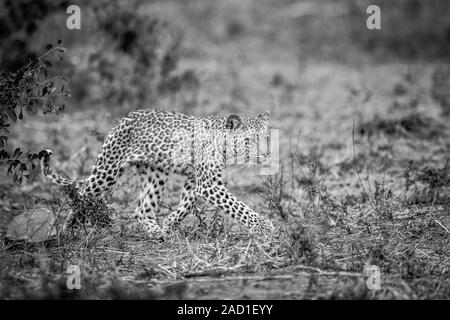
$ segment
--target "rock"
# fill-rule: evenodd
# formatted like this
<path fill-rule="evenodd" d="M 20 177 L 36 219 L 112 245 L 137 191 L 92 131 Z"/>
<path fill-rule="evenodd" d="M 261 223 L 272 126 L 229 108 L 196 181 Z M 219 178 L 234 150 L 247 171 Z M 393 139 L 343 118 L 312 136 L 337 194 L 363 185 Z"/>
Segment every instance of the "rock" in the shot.
<path fill-rule="evenodd" d="M 56 231 L 54 227 L 55 219 L 54 214 L 48 208 L 37 208 L 37 209 L 25 211 L 15 216 L 9 224 L 7 228 L 6 240 L 33 243 L 37 243 L 44 242 L 55 239 L 56 235 Z"/>

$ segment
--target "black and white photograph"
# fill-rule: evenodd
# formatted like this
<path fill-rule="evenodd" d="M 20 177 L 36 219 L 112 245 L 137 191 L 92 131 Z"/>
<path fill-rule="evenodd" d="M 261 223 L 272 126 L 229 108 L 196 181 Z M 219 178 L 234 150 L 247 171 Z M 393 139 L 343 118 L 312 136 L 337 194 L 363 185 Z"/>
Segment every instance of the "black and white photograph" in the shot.
<path fill-rule="evenodd" d="M 0 0 L 0 300 L 147 300 L 172 301 L 159 311 L 175 319 L 229 318 L 247 316 L 269 319 L 278 315 L 284 300 L 299 303 L 305 300 L 450 300 L 450 2 L 446 0 L 100 0 Z"/>

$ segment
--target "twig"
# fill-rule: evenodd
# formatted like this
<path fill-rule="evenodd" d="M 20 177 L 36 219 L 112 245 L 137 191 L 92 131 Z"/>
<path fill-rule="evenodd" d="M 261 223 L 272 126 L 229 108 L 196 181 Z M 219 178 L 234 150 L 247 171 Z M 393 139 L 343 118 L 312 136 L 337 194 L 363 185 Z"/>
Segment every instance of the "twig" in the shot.
<path fill-rule="evenodd" d="M 440 222 L 436 219 L 433 220 L 439 225 L 448 233 L 450 233 L 450 231 Z"/>
<path fill-rule="evenodd" d="M 186 239 L 186 243 L 188 247 L 189 252 L 194 256 L 197 260 L 198 261 L 204 264 L 204 265 L 211 266 L 210 264 L 203 260 L 198 257 L 193 251 L 187 238 L 186 236 L 185 241 Z"/>
<path fill-rule="evenodd" d="M 366 189 L 363 184 L 362 181 L 359 170 L 358 169 L 356 165 L 355 143 L 355 119 L 353 119 L 352 132 L 352 146 L 353 158 L 353 162 L 354 168 L 357 174 L 359 183 L 365 193 L 368 195 L 370 203 L 373 205 L 371 197 L 371 194 L 366 191 Z"/>

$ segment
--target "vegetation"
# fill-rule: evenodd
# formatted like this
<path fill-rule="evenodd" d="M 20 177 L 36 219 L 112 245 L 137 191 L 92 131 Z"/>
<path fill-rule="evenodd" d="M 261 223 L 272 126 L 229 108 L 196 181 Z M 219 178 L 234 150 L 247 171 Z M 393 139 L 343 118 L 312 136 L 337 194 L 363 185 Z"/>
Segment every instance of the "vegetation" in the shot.
<path fill-rule="evenodd" d="M 31 59 L 27 64 L 15 72 L 3 73 L 0 74 L 0 160 L 6 161 L 8 165 L 8 174 L 12 174 L 15 182 L 21 183 L 23 177 L 28 178 L 36 166 L 38 159 L 38 154 L 28 151 L 24 153 L 19 147 L 13 148 L 13 153 L 7 152 L 7 144 L 10 132 L 8 128 L 19 120 L 23 120 L 25 112 L 35 115 L 40 111 L 44 114 L 61 112 L 65 109 L 64 97 L 70 96 L 70 92 L 66 85 L 66 79 L 59 74 L 52 74 L 52 59 L 57 58 L 61 58 L 66 53 L 67 49 L 62 46 L 62 42 L 59 40 L 57 45 L 48 44 L 46 48 L 46 52 L 39 56 Z"/>

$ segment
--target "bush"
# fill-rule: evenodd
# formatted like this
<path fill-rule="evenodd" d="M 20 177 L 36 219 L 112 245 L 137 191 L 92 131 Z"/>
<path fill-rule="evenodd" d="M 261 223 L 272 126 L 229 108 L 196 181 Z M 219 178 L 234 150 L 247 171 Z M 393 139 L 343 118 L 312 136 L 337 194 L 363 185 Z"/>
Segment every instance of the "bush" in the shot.
<path fill-rule="evenodd" d="M 13 180 L 20 183 L 23 177 L 28 178 L 31 172 L 30 170 L 34 170 L 38 160 L 38 154 L 30 152 L 24 152 L 18 147 L 14 149 L 14 152 L 8 152 L 7 147 L 9 135 L 9 126 L 24 118 L 24 111 L 34 115 L 40 110 L 45 114 L 54 112 L 57 113 L 63 110 L 65 106 L 64 97 L 69 96 L 70 92 L 65 85 L 65 78 L 58 74 L 55 74 L 52 69 L 52 60 L 56 58 L 62 59 L 62 56 L 66 53 L 67 49 L 63 47 L 60 40 L 56 46 L 49 44 L 45 52 L 36 58 L 31 58 L 26 65 L 15 72 L 2 72 L 0 75 L 0 161 L 6 161 L 8 165 L 8 174 L 13 174 Z"/>

